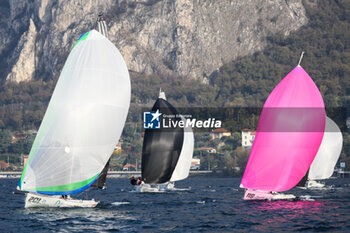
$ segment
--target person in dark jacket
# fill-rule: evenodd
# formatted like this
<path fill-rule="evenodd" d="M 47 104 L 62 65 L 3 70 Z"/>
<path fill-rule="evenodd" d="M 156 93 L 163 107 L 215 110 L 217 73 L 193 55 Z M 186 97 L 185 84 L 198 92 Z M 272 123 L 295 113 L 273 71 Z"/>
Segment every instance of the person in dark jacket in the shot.
<path fill-rule="evenodd" d="M 130 179 L 131 186 L 132 185 L 141 185 L 142 183 L 142 179 L 143 178 L 139 177 L 136 179 L 133 175 Z"/>

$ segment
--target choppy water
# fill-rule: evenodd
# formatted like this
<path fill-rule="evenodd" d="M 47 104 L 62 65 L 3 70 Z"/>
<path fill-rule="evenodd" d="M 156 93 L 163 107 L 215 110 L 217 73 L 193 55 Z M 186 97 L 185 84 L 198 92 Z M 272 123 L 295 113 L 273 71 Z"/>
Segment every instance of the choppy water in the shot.
<path fill-rule="evenodd" d="M 101 200 L 102 204 L 98 208 L 88 209 L 24 209 L 24 197 L 12 194 L 18 181 L 14 179 L 0 179 L 0 232 L 72 232 L 76 231 L 107 232 L 119 231 L 144 232 L 195 232 L 199 231 L 222 232 L 230 232 L 234 231 L 249 232 L 265 231 L 269 232 L 286 231 L 323 231 L 350 232 L 350 179 L 330 179 L 325 183 L 334 187 L 318 190 L 304 190 L 296 188 L 287 192 L 300 197 L 298 201 L 242 201 L 243 193 L 237 189 L 240 179 L 229 178 L 191 177 L 184 181 L 175 183 L 177 188 L 192 188 L 188 191 L 153 194 L 130 192 L 131 188 L 127 179 L 108 179 L 108 190 L 92 190 L 88 192 L 89 197 Z"/>

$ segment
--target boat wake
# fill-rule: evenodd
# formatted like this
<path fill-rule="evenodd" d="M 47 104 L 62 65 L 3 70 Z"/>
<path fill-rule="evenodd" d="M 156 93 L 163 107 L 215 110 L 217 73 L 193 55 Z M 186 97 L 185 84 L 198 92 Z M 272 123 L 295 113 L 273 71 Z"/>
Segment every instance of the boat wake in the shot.
<path fill-rule="evenodd" d="M 173 188 L 167 190 L 171 191 L 191 191 L 191 187 L 187 188 Z"/>
<path fill-rule="evenodd" d="M 110 204 L 116 206 L 127 205 L 131 203 L 129 202 L 114 202 Z"/>
<path fill-rule="evenodd" d="M 170 191 L 166 190 L 142 190 L 134 189 L 128 192 L 131 193 L 143 193 L 158 194 L 162 194 L 171 193 Z"/>
<path fill-rule="evenodd" d="M 298 199 L 298 200 L 305 201 L 315 201 L 315 199 L 317 199 L 323 196 L 317 196 L 305 195 L 301 195 L 303 196 L 299 196 Z"/>
<path fill-rule="evenodd" d="M 194 203 L 199 204 L 205 204 L 207 202 L 205 201 L 197 201 Z"/>
<path fill-rule="evenodd" d="M 216 192 L 216 190 L 214 189 L 203 189 L 204 192 Z"/>
<path fill-rule="evenodd" d="M 311 187 L 307 189 L 314 190 L 330 190 L 335 189 L 333 185 L 331 186 L 317 187 Z"/>
<path fill-rule="evenodd" d="M 338 189 L 333 186 L 335 185 L 331 185 L 331 186 L 315 187 L 297 187 L 298 189 L 307 190 L 327 190 Z"/>

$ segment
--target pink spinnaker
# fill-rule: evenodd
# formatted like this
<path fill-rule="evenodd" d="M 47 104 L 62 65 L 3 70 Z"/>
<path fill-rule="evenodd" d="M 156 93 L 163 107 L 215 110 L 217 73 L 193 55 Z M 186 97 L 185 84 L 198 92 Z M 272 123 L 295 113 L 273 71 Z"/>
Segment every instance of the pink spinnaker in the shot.
<path fill-rule="evenodd" d="M 276 86 L 267 99 L 262 110 L 259 121 L 256 135 L 241 184 L 246 188 L 270 191 L 283 191 L 291 189 L 300 181 L 307 171 L 316 155 L 321 143 L 324 134 L 325 126 L 325 111 L 323 99 L 317 87 L 310 77 L 301 66 L 297 66 Z"/>

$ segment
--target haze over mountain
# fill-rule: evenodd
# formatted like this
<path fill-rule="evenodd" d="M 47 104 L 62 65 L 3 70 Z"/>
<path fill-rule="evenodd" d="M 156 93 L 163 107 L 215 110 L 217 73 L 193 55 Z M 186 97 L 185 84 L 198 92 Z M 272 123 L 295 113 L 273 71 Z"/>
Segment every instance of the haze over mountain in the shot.
<path fill-rule="evenodd" d="M 238 0 L 210 0 L 206 1 L 196 0 L 139 0 L 135 1 L 127 0 L 98 0 L 94 1 L 42 0 L 27 1 L 15 0 L 5 0 L 0 3 L 1 20 L 0 35 L 0 79 L 18 82 L 35 78 L 47 80 L 56 79 L 72 47 L 81 34 L 94 27 L 98 12 L 103 11 L 106 16 L 110 39 L 119 48 L 125 59 L 129 69 L 138 73 L 149 74 L 156 74 L 162 76 L 197 78 L 208 77 L 212 72 L 231 60 L 262 50 L 266 45 L 266 38 L 277 33 L 285 35 L 300 28 L 308 22 L 302 0 L 273 0 L 269 1 L 259 0 L 242 1 Z"/>

